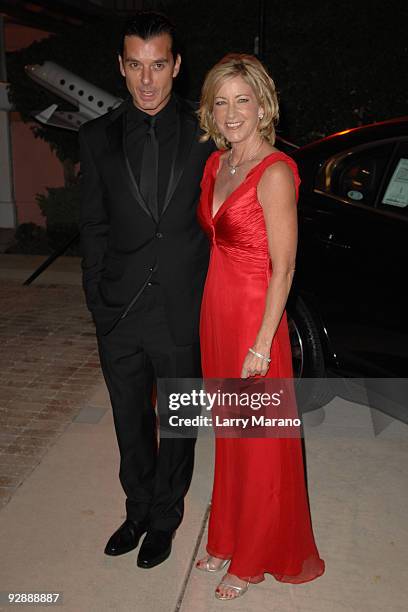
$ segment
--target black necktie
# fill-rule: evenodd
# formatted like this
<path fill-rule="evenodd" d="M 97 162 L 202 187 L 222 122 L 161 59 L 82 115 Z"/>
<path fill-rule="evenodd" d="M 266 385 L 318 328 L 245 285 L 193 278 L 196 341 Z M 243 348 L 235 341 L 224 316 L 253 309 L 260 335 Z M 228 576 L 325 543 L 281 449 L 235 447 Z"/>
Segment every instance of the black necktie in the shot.
<path fill-rule="evenodd" d="M 158 160 L 159 154 L 158 143 L 155 131 L 156 115 L 145 119 L 148 125 L 148 129 L 146 133 L 144 144 L 141 168 L 140 183 L 140 191 L 143 198 L 154 218 L 158 219 Z"/>

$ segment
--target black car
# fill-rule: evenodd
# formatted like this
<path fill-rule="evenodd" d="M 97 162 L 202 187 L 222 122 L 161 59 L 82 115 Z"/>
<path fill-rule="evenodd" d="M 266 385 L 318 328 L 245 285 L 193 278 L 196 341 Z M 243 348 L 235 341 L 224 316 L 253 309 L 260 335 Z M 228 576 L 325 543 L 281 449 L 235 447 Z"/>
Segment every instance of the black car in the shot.
<path fill-rule="evenodd" d="M 408 377 L 408 295 L 406 277 L 408 262 L 408 116 L 338 133 L 298 149 L 291 154 L 297 163 L 302 181 L 299 196 L 299 242 L 295 278 L 287 306 L 292 346 L 295 377 L 325 377 L 329 370 L 346 377 Z"/>

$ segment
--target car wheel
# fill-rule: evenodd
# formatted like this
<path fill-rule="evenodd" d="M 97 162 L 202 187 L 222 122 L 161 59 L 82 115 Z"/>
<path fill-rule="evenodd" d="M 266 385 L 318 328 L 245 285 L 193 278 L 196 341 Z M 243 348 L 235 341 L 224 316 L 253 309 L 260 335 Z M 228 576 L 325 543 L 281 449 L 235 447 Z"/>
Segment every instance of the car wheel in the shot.
<path fill-rule="evenodd" d="M 301 298 L 297 296 L 288 303 L 287 312 L 289 333 L 291 345 L 294 377 L 298 379 L 307 379 L 302 387 L 301 380 L 299 380 L 297 386 L 298 396 L 300 400 L 300 409 L 302 413 L 318 409 L 328 403 L 333 396 L 326 373 L 324 354 L 317 326 L 311 313 Z M 321 379 L 315 383 L 309 380 L 314 378 Z"/>

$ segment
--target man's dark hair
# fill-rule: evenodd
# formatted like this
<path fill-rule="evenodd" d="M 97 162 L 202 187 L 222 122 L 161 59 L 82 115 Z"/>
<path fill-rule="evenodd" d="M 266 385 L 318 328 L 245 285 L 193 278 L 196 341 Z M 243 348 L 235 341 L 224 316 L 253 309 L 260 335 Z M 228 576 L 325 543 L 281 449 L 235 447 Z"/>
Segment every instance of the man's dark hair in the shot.
<path fill-rule="evenodd" d="M 118 52 L 123 58 L 125 36 L 137 36 L 144 40 L 148 40 L 154 37 L 164 34 L 169 34 L 172 41 L 172 45 L 171 52 L 175 61 L 179 51 L 178 41 L 176 33 L 176 28 L 170 19 L 161 13 L 150 11 L 138 11 L 125 21 L 122 31 Z"/>

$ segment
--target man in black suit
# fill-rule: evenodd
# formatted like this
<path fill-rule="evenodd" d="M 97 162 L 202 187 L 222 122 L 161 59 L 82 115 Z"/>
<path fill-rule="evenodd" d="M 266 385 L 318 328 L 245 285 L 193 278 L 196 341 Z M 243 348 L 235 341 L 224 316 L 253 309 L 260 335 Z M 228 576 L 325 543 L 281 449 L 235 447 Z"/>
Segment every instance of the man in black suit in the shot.
<path fill-rule="evenodd" d="M 156 418 L 152 398 L 155 378 L 192 378 L 200 375 L 198 332 L 200 304 L 208 263 L 208 245 L 195 217 L 204 165 L 213 147 L 208 143 L 199 143 L 200 131 L 193 106 L 172 93 L 172 83 L 181 68 L 174 27 L 164 16 L 150 12 L 140 12 L 127 22 L 119 55 L 120 69 L 130 93 L 129 99 L 103 116 L 87 123 L 80 129 L 82 196 L 80 227 L 81 231 L 83 282 L 88 306 L 95 322 L 101 365 L 110 396 L 120 454 L 120 480 L 126 495 L 126 520 L 109 539 L 104 553 L 118 556 L 135 548 L 142 534 L 147 531 L 138 555 L 138 567 L 150 568 L 165 560 L 170 555 L 172 538 L 183 517 L 184 499 L 192 477 L 195 439 L 189 438 L 163 438 L 157 443 Z"/>

